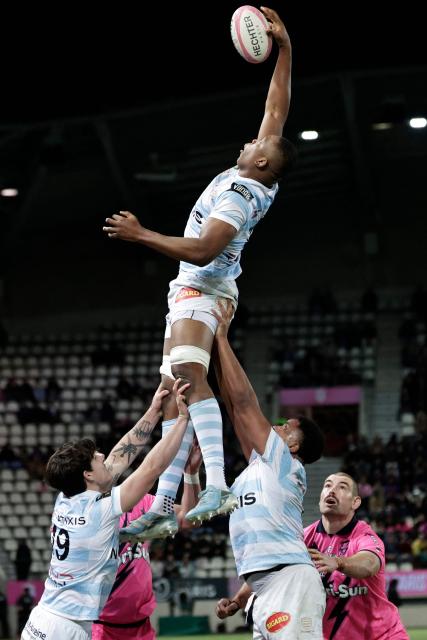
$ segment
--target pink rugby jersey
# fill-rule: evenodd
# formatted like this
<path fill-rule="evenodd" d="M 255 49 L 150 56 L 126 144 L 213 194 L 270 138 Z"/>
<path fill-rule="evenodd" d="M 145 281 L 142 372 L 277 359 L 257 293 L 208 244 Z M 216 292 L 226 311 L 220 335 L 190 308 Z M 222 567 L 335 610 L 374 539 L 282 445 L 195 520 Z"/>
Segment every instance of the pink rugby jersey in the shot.
<path fill-rule="evenodd" d="M 111 593 L 99 617 L 100 620 L 112 623 L 134 623 L 149 617 L 154 611 L 156 603 L 152 585 L 152 575 L 149 561 L 148 544 L 137 543 L 133 544 L 127 543 L 120 544 L 119 559 L 119 567 Z M 154 500 L 154 496 L 146 495 L 131 511 L 122 515 L 120 521 L 120 527 L 126 526 L 132 521 L 148 511 Z"/>
<path fill-rule="evenodd" d="M 383 543 L 367 523 L 354 517 L 352 521 L 337 533 L 332 535 L 327 534 L 320 519 L 304 530 L 304 537 L 307 547 L 317 549 L 322 553 L 332 556 L 352 556 L 361 551 L 371 551 L 379 557 L 381 564 L 381 569 L 375 576 L 364 579 L 351 578 L 338 571 L 321 576 L 327 593 L 326 608 L 323 620 L 323 632 L 326 640 L 410 640 L 403 626 L 397 609 L 387 598 L 385 587 L 385 576 L 384 572 L 385 556 Z"/>

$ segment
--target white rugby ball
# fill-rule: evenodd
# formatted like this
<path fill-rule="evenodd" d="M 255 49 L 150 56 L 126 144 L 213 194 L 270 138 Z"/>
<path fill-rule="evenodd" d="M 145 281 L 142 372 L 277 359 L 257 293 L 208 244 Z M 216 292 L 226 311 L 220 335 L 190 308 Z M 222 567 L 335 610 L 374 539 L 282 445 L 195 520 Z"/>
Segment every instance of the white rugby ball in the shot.
<path fill-rule="evenodd" d="M 270 24 L 262 13 L 255 7 L 248 5 L 244 5 L 237 9 L 232 16 L 230 28 L 232 40 L 235 47 L 241 56 L 247 61 L 254 64 L 264 62 L 270 54 L 272 47 L 272 38 L 267 35 L 266 30 Z"/>

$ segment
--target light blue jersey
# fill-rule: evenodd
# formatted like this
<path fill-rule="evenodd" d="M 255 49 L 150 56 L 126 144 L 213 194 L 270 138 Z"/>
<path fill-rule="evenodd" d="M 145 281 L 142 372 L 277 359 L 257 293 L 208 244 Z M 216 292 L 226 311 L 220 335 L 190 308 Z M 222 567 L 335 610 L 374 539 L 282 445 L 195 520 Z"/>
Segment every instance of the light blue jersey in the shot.
<path fill-rule="evenodd" d="M 67 499 L 62 492 L 57 497 L 54 509 L 51 528 L 52 556 L 44 592 L 39 603 L 45 608 L 59 615 L 76 620 L 96 620 L 112 588 L 118 566 L 119 528 L 119 517 L 122 513 L 120 502 L 120 487 L 114 487 L 111 491 L 104 494 L 89 490 Z"/>
<path fill-rule="evenodd" d="M 287 445 L 272 429 L 267 441 L 263 456 L 253 452 L 248 466 L 236 479 L 230 490 L 238 497 L 239 507 L 230 516 L 230 534 L 238 575 L 267 570 L 281 564 L 313 564 L 304 543 L 302 520 L 303 499 L 306 489 L 306 475 L 302 463 L 292 456 Z"/>
<path fill-rule="evenodd" d="M 190 214 L 183 237 L 198 238 L 204 225 L 209 218 L 217 218 L 233 226 L 237 232 L 234 238 L 220 254 L 210 263 L 203 267 L 181 261 L 177 281 L 180 285 L 193 287 L 209 294 L 225 294 L 237 298 L 237 291 L 234 280 L 241 274 L 240 260 L 242 250 L 250 237 L 256 224 L 263 218 L 273 201 L 278 189 L 277 183 L 270 188 L 255 180 L 239 176 L 237 166 L 220 173 L 207 187 L 198 199 Z"/>

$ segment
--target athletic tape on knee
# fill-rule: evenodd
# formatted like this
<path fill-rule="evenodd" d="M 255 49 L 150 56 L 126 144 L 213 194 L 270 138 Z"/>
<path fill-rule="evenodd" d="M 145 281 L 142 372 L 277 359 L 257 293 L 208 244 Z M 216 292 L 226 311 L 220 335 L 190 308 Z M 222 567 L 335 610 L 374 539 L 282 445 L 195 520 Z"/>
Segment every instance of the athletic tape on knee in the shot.
<path fill-rule="evenodd" d="M 180 345 L 171 349 L 170 354 L 170 362 L 171 366 L 179 364 L 190 363 L 198 363 L 203 365 L 208 372 L 210 360 L 210 354 L 203 349 L 190 345 Z"/>
<path fill-rule="evenodd" d="M 172 380 L 176 380 L 172 372 L 171 365 L 171 360 L 170 356 L 166 355 L 163 355 L 162 365 L 160 366 L 159 370 L 160 374 L 164 375 L 172 379 Z"/>

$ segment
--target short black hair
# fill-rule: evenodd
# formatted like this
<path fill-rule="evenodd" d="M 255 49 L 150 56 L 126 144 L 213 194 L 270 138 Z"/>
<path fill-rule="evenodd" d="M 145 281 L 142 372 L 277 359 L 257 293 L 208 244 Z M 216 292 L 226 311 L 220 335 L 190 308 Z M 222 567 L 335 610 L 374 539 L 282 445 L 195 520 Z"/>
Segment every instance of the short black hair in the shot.
<path fill-rule="evenodd" d="M 88 438 L 84 438 L 77 441 L 70 441 L 65 443 L 54 452 L 47 463 L 46 472 L 46 479 L 50 486 L 64 493 L 67 497 L 71 497 L 82 492 L 86 491 L 86 483 L 84 477 L 83 472 L 92 470 L 92 462 L 96 449 L 96 445 L 94 441 Z"/>
<path fill-rule="evenodd" d="M 285 137 L 281 137 L 279 143 L 282 156 L 282 164 L 280 172 L 280 180 L 291 171 L 294 167 L 297 161 L 298 155 L 297 149 L 295 145 Z"/>
<path fill-rule="evenodd" d="M 299 421 L 299 427 L 304 435 L 298 451 L 298 455 L 305 464 L 310 464 L 321 458 L 324 448 L 324 436 L 318 425 L 312 420 L 302 415 L 296 416 Z"/>

